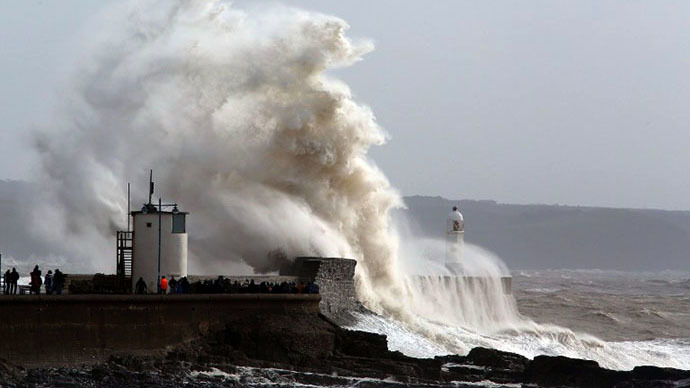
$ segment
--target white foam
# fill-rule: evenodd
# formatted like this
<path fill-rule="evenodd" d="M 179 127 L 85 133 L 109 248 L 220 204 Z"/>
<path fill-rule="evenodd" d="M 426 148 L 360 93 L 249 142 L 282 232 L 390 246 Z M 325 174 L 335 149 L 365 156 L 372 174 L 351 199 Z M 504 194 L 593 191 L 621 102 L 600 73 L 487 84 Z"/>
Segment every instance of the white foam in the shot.
<path fill-rule="evenodd" d="M 629 370 L 638 365 L 650 365 L 683 369 L 690 369 L 690 340 L 669 339 L 648 341 L 605 342 L 585 333 L 576 333 L 568 329 L 553 325 L 539 325 L 531 323 L 532 329 L 526 328 L 488 333 L 474 332 L 463 328 L 427 321 L 425 330 L 416 331 L 400 321 L 373 314 L 355 314 L 359 321 L 349 328 L 387 335 L 389 350 L 400 351 L 409 356 L 423 358 L 431 358 L 439 355 L 456 354 L 465 355 L 471 348 L 479 346 L 516 353 L 531 358 L 540 355 L 561 355 L 569 357 L 595 360 L 603 367 L 620 370 Z"/>
<path fill-rule="evenodd" d="M 498 383 L 488 380 L 485 380 L 477 382 L 468 382 L 452 381 L 453 384 L 459 387 L 470 387 L 475 386 L 479 387 L 498 388 L 519 388 L 524 386 L 522 384 Z"/>
<path fill-rule="evenodd" d="M 690 369 L 690 340 L 671 340 L 607 342 L 585 333 L 579 333 L 563 327 L 549 324 L 539 324 L 520 314 L 512 294 L 504 292 L 501 277 L 507 276 L 508 270 L 499 258 L 485 250 L 467 243 L 460 265 L 444 266 L 443 241 L 426 239 L 422 240 L 408 236 L 401 238 L 400 260 L 402 291 L 397 297 L 399 302 L 396 309 L 375 311 L 381 315 L 357 315 L 359 322 L 351 328 L 388 335 L 390 348 L 415 357 L 431 357 L 448 354 L 465 354 L 474 347 L 481 346 L 520 354 L 530 358 L 540 355 L 560 355 L 569 357 L 595 360 L 602 366 L 610 369 L 627 370 L 639 365 L 649 365 Z"/>
<path fill-rule="evenodd" d="M 386 386 L 397 385 L 406 387 L 410 385 L 406 382 L 400 382 L 391 377 L 383 379 L 367 377 L 339 376 L 310 372 L 303 372 L 277 368 L 259 368 L 243 366 L 236 366 L 236 373 L 228 373 L 214 367 L 210 368 L 206 371 L 194 371 L 189 374 L 193 379 L 208 378 L 215 378 L 224 381 L 231 381 L 239 384 L 243 386 L 272 386 L 311 387 L 318 388 L 323 386 L 313 384 L 301 383 L 295 380 L 300 380 L 300 376 L 318 376 L 326 378 L 339 377 L 343 383 L 342 385 L 330 384 L 326 387 L 336 388 L 341 387 L 354 387 L 361 384 L 368 385 L 367 383 L 385 383 Z"/>

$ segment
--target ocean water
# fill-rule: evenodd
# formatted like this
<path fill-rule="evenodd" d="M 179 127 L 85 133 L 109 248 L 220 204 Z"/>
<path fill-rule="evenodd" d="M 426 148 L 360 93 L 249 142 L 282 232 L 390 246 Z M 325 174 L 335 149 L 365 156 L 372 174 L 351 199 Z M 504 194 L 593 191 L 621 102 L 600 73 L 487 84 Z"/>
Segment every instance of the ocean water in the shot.
<path fill-rule="evenodd" d="M 626 371 L 638 365 L 649 365 L 690 369 L 690 272 L 643 273 L 591 270 L 550 270 L 545 271 L 512 271 L 513 285 L 511 296 L 497 291 L 495 280 L 487 279 L 485 284 L 471 286 L 459 279 L 449 281 L 447 276 L 438 278 L 438 283 L 429 283 L 433 276 L 414 276 L 409 279 L 424 310 L 411 309 L 418 313 L 415 320 L 401 320 L 381 314 L 359 314 L 357 323 L 350 328 L 386 334 L 389 340 L 389 348 L 416 357 L 431 357 L 444 354 L 466 354 L 472 347 L 483 346 L 518 353 L 531 358 L 539 354 L 556 355 L 597 360 L 603 367 Z M 459 312 L 470 311 L 475 320 L 469 320 Z"/>
<path fill-rule="evenodd" d="M 538 322 L 555 324 L 591 334 L 608 341 L 659 341 L 688 340 L 690 336 L 690 272 L 668 272 L 649 273 L 591 270 L 550 270 L 546 271 L 514 271 L 513 276 L 513 292 L 520 312 Z"/>

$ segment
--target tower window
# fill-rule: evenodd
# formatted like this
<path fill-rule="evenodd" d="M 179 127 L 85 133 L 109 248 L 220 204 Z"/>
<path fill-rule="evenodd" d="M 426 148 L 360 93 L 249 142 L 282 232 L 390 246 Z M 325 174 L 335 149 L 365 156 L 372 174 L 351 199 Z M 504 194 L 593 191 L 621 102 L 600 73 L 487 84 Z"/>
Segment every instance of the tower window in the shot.
<path fill-rule="evenodd" d="M 184 214 L 173 214 L 172 223 L 172 233 L 186 233 L 186 215 Z"/>

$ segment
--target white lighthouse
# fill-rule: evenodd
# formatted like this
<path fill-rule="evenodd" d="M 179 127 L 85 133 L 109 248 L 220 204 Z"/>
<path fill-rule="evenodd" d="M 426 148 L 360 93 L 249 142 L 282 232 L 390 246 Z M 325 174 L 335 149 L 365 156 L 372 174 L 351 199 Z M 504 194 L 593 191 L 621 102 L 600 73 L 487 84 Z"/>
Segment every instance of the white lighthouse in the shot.
<path fill-rule="evenodd" d="M 454 206 L 449 214 L 448 214 L 446 222 L 446 264 L 451 266 L 462 261 L 464 246 L 464 219 L 462 215 L 455 206 Z"/>

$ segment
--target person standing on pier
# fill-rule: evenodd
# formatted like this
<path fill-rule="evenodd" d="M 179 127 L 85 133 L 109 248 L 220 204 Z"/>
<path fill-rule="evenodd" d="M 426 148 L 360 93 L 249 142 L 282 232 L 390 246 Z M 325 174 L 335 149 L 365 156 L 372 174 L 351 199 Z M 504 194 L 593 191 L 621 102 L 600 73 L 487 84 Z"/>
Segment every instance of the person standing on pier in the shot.
<path fill-rule="evenodd" d="M 170 293 L 173 294 L 177 292 L 177 288 L 178 282 L 175 278 L 173 275 L 168 283 L 170 289 Z"/>
<path fill-rule="evenodd" d="M 15 268 L 13 266 L 10 276 L 10 294 L 16 294 L 17 292 L 17 284 L 19 279 L 19 275 Z"/>
<path fill-rule="evenodd" d="M 57 295 L 61 295 L 62 293 L 63 288 L 65 284 L 65 275 L 58 269 L 56 269 L 53 278 L 52 283 L 53 289 Z"/>
<path fill-rule="evenodd" d="M 44 279 L 45 291 L 46 295 L 50 295 L 52 294 L 53 282 L 53 278 L 52 271 L 50 270 L 49 269 Z"/>
<path fill-rule="evenodd" d="M 147 292 L 147 287 L 145 282 L 143 279 L 143 277 L 140 277 L 135 286 L 135 293 L 138 294 L 146 294 Z"/>
<path fill-rule="evenodd" d="M 30 293 L 38 295 L 39 293 L 40 295 L 40 288 L 42 284 L 41 272 L 38 266 L 39 265 L 36 265 L 33 270 L 30 274 L 31 278 L 31 283 L 30 281 L 31 288 Z"/>
<path fill-rule="evenodd" d="M 3 277 L 4 282 L 4 286 L 3 291 L 5 295 L 9 294 L 9 291 L 11 279 L 11 274 L 9 268 L 5 273 Z"/>
<path fill-rule="evenodd" d="M 168 280 L 164 277 L 166 276 L 162 276 L 162 278 L 160 282 L 160 292 L 161 294 L 165 294 L 167 293 L 168 285 Z"/>

